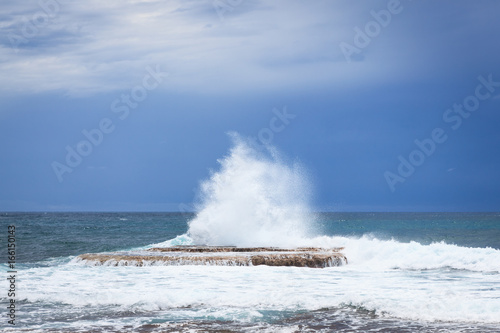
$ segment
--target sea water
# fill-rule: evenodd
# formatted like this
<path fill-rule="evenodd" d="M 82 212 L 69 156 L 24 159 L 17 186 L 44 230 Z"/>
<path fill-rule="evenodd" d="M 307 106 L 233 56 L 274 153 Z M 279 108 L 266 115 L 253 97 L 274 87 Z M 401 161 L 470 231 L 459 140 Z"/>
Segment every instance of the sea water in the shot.
<path fill-rule="evenodd" d="M 76 254 L 145 248 L 171 239 L 170 243 L 191 244 L 193 240 L 186 234 L 192 214 L 168 213 L 4 213 L 0 215 L 1 227 L 7 237 L 7 225 L 15 225 L 17 245 L 16 327 L 7 323 L 7 276 L 6 255 L 2 257 L 2 289 L 1 300 L 4 308 L 0 328 L 6 331 L 75 332 L 80 331 L 111 332 L 169 332 L 189 330 L 280 331 L 378 331 L 384 328 L 390 331 L 409 332 L 496 332 L 500 331 L 500 213 L 318 213 L 324 234 L 315 239 L 317 246 L 344 246 L 349 263 L 345 266 L 325 268 L 275 267 L 176 266 L 114 267 L 85 265 L 74 259 Z"/>
<path fill-rule="evenodd" d="M 0 329 L 9 332 L 216 332 L 220 331 L 307 332 L 500 332 L 500 213 L 313 213 L 310 208 L 311 191 L 306 171 L 296 162 L 289 163 L 272 148 L 263 154 L 236 136 L 234 146 L 220 162 L 220 168 L 201 184 L 200 199 L 196 214 L 182 213 L 0 213 L 0 226 L 5 240 L 1 269 L 0 298 L 3 309 Z M 140 250 L 156 246 L 192 245 L 192 244 L 284 247 L 309 246 L 330 248 L 341 247 L 349 262 L 345 266 L 321 268 L 254 266 L 91 266 L 76 258 L 81 253 Z M 8 225 L 14 225 L 16 230 L 15 297 L 8 296 L 10 269 L 7 263 Z M 16 300 L 15 327 L 8 322 L 8 301 Z"/>

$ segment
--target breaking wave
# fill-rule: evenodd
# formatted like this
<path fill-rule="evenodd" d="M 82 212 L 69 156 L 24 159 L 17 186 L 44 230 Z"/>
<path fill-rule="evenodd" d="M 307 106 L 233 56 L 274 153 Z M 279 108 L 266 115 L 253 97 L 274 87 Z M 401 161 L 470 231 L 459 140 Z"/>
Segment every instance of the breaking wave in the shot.
<path fill-rule="evenodd" d="M 278 246 L 283 247 L 300 245 L 301 241 L 310 235 L 313 223 L 308 201 L 311 195 L 310 185 L 303 167 L 298 163 L 286 164 L 274 147 L 267 147 L 267 151 L 259 151 L 236 134 L 232 134 L 233 146 L 227 156 L 219 161 L 220 170 L 212 174 L 210 178 L 201 184 L 201 202 L 195 218 L 189 222 L 188 234 L 195 244 L 206 245 L 265 246 Z"/>

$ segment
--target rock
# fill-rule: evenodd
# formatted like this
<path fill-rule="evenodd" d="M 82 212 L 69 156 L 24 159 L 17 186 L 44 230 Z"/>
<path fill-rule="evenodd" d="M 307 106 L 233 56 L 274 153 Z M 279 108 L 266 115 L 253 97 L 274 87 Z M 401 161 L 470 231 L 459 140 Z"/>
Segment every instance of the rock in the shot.
<path fill-rule="evenodd" d="M 166 265 L 213 265 L 236 266 L 255 266 L 259 265 L 278 266 L 312 267 L 317 268 L 340 266 L 347 263 L 347 258 L 340 252 L 343 248 L 326 249 L 320 248 L 300 248 L 288 249 L 269 247 L 242 248 L 229 246 L 178 246 L 163 248 L 152 248 L 144 251 L 130 252 L 120 252 L 89 254 L 78 255 L 78 260 L 90 265 L 127 266 Z"/>

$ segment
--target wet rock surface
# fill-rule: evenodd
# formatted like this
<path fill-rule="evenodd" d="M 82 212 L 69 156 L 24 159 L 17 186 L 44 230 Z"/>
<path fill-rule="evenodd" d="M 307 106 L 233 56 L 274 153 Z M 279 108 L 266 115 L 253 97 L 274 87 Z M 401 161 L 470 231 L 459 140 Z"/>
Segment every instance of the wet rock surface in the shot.
<path fill-rule="evenodd" d="M 255 266 L 259 265 L 307 267 L 319 268 L 339 266 L 347 264 L 347 258 L 340 252 L 343 248 L 326 249 L 322 248 L 292 248 L 288 249 L 269 247 L 253 247 L 211 246 L 178 246 L 165 248 L 153 248 L 142 251 L 119 252 L 88 254 L 78 255 L 78 260 L 90 265 L 125 266 L 170 265 L 213 265 L 236 266 Z"/>

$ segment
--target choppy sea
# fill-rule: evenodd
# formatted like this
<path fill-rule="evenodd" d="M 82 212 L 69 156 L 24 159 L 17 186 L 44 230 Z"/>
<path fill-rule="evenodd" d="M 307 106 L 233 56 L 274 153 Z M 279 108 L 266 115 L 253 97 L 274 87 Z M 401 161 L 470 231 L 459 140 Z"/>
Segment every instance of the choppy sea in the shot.
<path fill-rule="evenodd" d="M 319 213 L 314 215 L 315 233 L 309 241 L 314 246 L 344 247 L 349 263 L 341 267 L 313 268 L 255 266 L 244 267 L 222 266 L 89 266 L 75 259 L 78 254 L 189 244 L 194 241 L 186 234 L 192 214 L 170 213 L 0 213 L 0 224 L 4 242 L 2 253 L 0 296 L 2 311 L 0 330 L 9 332 L 343 332 L 500 332 L 500 213 Z M 15 297 L 7 296 L 10 286 L 7 250 L 9 225 L 15 225 Z M 15 299 L 15 326 L 9 323 L 9 301 Z"/>

